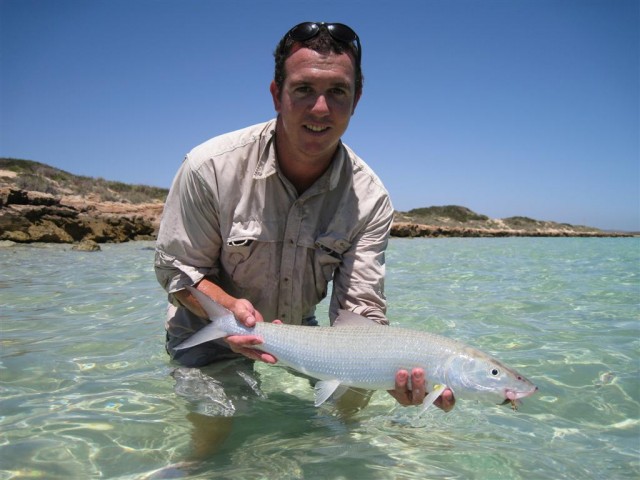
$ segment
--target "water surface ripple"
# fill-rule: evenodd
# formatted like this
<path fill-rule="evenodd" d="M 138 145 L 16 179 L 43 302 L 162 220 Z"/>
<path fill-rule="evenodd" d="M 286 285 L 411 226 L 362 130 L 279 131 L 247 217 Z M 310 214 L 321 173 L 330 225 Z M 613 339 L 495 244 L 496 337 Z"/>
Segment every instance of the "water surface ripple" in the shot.
<path fill-rule="evenodd" d="M 54 245 L 0 247 L 0 479 L 27 478 L 68 479 L 222 478 L 247 479 L 425 479 L 640 478 L 640 239 L 512 239 L 392 239 L 387 257 L 389 316 L 393 324 L 452 336 L 487 351 L 521 371 L 541 389 L 517 411 L 461 398 L 450 414 L 433 409 L 418 418 L 416 410 L 397 407 L 386 393 L 376 392 L 368 408 L 351 418 L 340 418 L 329 407 L 313 408 L 310 382 L 278 368 L 258 364 L 254 370 L 240 363 L 194 371 L 176 370 L 163 351 L 165 298 L 152 273 L 153 244 L 144 242 L 104 246 L 101 252 L 85 253 Z M 222 408 L 234 417 L 216 418 L 205 415 Z M 193 393 L 207 398 L 207 402 L 193 402 Z M 319 318 L 326 318 L 327 305 L 321 305 Z"/>

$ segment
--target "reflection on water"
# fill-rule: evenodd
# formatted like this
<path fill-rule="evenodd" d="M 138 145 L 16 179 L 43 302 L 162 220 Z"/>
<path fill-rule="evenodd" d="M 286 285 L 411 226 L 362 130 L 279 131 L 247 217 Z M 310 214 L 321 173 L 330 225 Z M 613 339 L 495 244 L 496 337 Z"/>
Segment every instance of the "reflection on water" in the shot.
<path fill-rule="evenodd" d="M 154 280 L 151 243 L 105 245 L 102 252 L 73 252 L 62 246 L 0 246 L 0 478 L 106 478 L 129 479 L 156 478 L 406 479 L 417 478 L 638 478 L 640 474 L 640 383 L 639 379 L 640 243 L 637 239 L 487 239 L 393 240 L 389 249 L 387 292 L 390 304 L 389 315 L 394 324 L 449 335 L 488 351 L 522 372 L 541 388 L 518 410 L 461 399 L 449 415 L 433 408 L 418 418 L 416 409 L 397 408 L 389 395 L 376 392 L 368 407 L 351 417 L 338 416 L 331 406 L 313 407 L 313 391 L 308 380 L 266 365 L 214 367 L 189 372 L 169 363 L 163 348 L 164 296 Z"/>

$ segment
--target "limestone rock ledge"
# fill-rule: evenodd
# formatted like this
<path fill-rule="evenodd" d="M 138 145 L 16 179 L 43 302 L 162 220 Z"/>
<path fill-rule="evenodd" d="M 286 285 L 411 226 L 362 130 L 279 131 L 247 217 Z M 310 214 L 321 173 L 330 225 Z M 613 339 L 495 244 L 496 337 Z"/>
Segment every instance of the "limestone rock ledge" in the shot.
<path fill-rule="evenodd" d="M 43 242 L 72 244 L 85 243 L 77 248 L 95 249 L 94 243 L 117 243 L 135 240 L 155 240 L 164 204 L 159 200 L 148 203 L 131 203 L 127 201 L 104 201 L 97 194 L 79 195 L 55 195 L 34 191 L 24 190 L 14 186 L 0 186 L 0 240 L 21 243 Z M 474 222 L 452 222 L 447 226 L 448 219 L 440 219 L 428 224 L 404 218 L 404 214 L 398 213 L 391 229 L 391 236 L 408 238 L 419 237 L 431 238 L 438 237 L 609 237 L 636 236 L 632 234 L 607 232 L 596 229 L 546 222 L 532 221 L 518 222 L 486 219 Z"/>
<path fill-rule="evenodd" d="M 553 228 L 525 229 L 501 228 L 481 228 L 454 226 L 430 225 L 426 225 L 408 222 L 393 222 L 391 229 L 391 236 L 404 238 L 423 237 L 623 237 L 634 236 L 631 234 L 608 232 L 597 230 L 578 230 L 570 228 L 563 228 L 559 227 Z"/>
<path fill-rule="evenodd" d="M 92 241 L 98 243 L 117 243 L 135 240 L 149 240 L 155 238 L 163 206 L 162 202 L 142 204 L 131 204 L 119 202 L 99 202 L 76 196 L 59 196 L 33 191 L 27 191 L 11 187 L 1 187 L 0 192 L 0 241 L 4 240 L 22 243 L 42 242 L 59 243 L 74 243 L 84 241 Z"/>

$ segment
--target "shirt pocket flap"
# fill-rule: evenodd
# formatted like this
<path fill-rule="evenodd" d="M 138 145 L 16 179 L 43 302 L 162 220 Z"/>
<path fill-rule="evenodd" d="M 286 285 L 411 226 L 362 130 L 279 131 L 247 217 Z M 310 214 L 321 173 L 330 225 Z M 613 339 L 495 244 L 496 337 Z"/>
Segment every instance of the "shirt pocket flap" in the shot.
<path fill-rule="evenodd" d="M 252 245 L 254 241 L 259 240 L 263 229 L 260 223 L 255 221 L 251 221 L 247 222 L 234 222 L 232 225 L 228 235 L 224 249 L 230 252 L 241 252 L 248 249 Z"/>
<path fill-rule="evenodd" d="M 331 235 L 322 235 L 316 239 L 315 244 L 316 247 L 332 257 L 340 259 L 345 252 L 350 248 L 351 244 L 349 241 L 344 238 Z"/>

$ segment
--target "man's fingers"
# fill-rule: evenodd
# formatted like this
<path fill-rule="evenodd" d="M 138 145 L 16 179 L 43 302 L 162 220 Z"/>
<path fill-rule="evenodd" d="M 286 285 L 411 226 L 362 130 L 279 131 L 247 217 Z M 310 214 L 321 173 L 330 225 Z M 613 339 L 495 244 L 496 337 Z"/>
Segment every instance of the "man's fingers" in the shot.
<path fill-rule="evenodd" d="M 434 403 L 438 407 L 442 409 L 443 411 L 448 412 L 454 408 L 455 404 L 455 398 L 452 391 L 447 388 L 442 394 Z"/>
<path fill-rule="evenodd" d="M 418 405 L 422 403 L 426 394 L 426 389 L 424 373 L 423 369 L 413 369 L 411 373 L 411 404 Z"/>
<path fill-rule="evenodd" d="M 404 370 L 400 370 L 396 373 L 395 380 L 395 389 L 388 391 L 396 400 L 399 404 L 406 406 L 412 404 L 411 399 L 411 392 L 407 389 L 409 377 L 408 371 Z"/>
<path fill-rule="evenodd" d="M 262 344 L 263 342 L 261 338 L 257 336 L 253 335 L 234 335 L 224 338 L 227 342 L 232 348 L 234 347 L 239 348 Z"/>
<path fill-rule="evenodd" d="M 266 363 L 274 364 L 278 361 L 274 356 L 251 347 L 264 343 L 260 337 L 251 335 L 235 335 L 224 338 L 232 351 L 243 355 L 253 360 L 265 362 Z"/>
<path fill-rule="evenodd" d="M 263 318 L 261 314 L 254 307 L 248 300 L 244 299 L 238 299 L 235 305 L 232 309 L 232 311 L 239 322 L 248 327 L 254 327 L 257 322 L 262 322 Z"/>
<path fill-rule="evenodd" d="M 397 390 L 404 389 L 408 388 L 407 387 L 408 381 L 409 376 L 407 371 L 405 370 L 401 370 L 397 372 L 395 379 L 395 386 Z"/>
<path fill-rule="evenodd" d="M 410 374 L 405 370 L 400 370 L 396 373 L 395 380 L 395 389 L 388 391 L 402 406 L 418 405 L 422 404 L 428 392 L 424 369 L 418 368 L 414 368 Z M 433 403 L 447 413 L 455 406 L 455 398 L 452 391 L 447 387 L 437 400 Z"/>
<path fill-rule="evenodd" d="M 243 348 L 236 353 L 240 353 L 255 361 L 261 361 L 265 363 L 271 364 L 275 364 L 278 360 L 276 358 L 269 354 L 255 349 Z"/>

